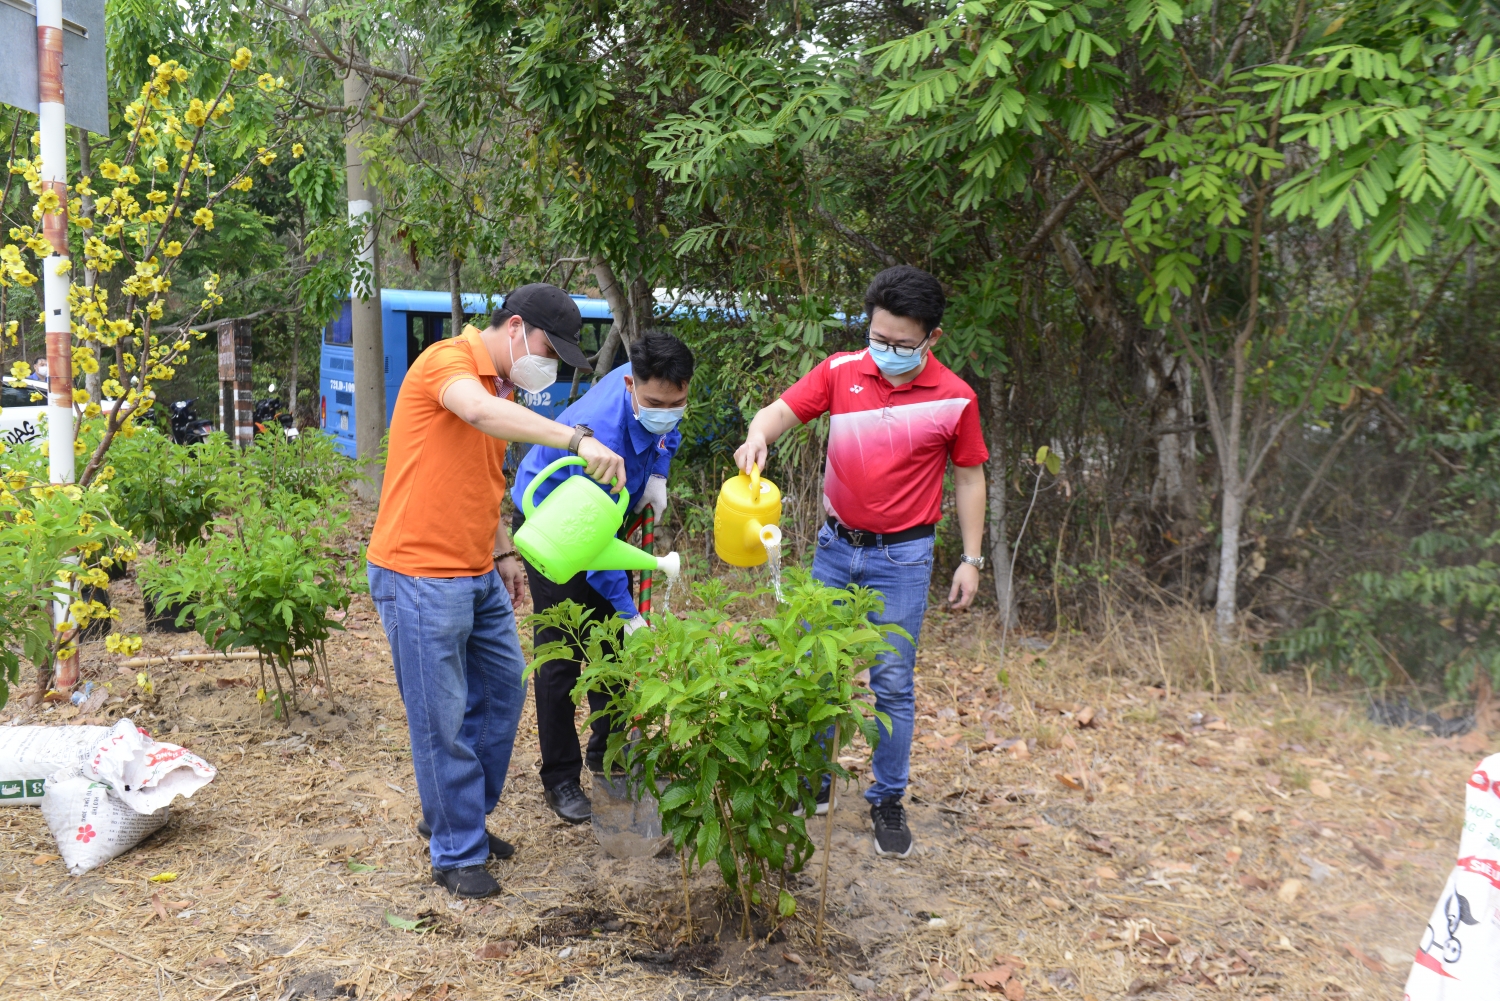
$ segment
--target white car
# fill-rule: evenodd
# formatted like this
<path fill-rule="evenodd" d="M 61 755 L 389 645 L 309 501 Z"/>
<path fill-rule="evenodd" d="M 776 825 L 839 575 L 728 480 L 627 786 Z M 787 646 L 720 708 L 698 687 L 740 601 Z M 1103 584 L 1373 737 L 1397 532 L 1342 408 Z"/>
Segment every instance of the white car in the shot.
<path fill-rule="evenodd" d="M 45 415 L 47 407 L 45 397 L 48 390 L 46 381 L 36 379 L 26 379 L 24 387 L 15 387 L 8 384 L 0 384 L 0 440 L 9 445 L 18 445 L 39 439 L 43 432 L 42 419 Z M 103 400 L 100 405 L 107 411 L 113 407 L 114 400 Z M 32 398 L 38 395 L 42 396 L 39 401 Z M 129 404 L 121 410 L 128 411 Z"/>
<path fill-rule="evenodd" d="M 42 419 L 46 412 L 46 401 L 47 385 L 43 380 L 27 379 L 24 387 L 15 387 L 6 383 L 0 386 L 0 439 L 9 445 L 18 445 L 41 438 L 43 430 Z M 33 401 L 33 395 L 41 394 L 42 399 Z"/>

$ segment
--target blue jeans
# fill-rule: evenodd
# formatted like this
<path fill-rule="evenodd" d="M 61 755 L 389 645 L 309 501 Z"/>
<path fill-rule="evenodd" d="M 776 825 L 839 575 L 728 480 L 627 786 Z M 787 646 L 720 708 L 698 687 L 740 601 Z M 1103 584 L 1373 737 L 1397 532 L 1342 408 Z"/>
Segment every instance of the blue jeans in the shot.
<path fill-rule="evenodd" d="M 497 572 L 475 577 L 434 578 L 412 577 L 370 564 L 368 570 L 370 590 L 391 648 L 397 683 L 407 714 L 414 770 L 424 818 L 432 831 L 430 850 L 433 869 L 444 870 L 484 864 L 489 854 L 485 817 L 495 808 L 506 778 L 525 695 L 524 662 L 510 598 Z"/>
<path fill-rule="evenodd" d="M 890 717 L 890 729 L 880 725 L 880 739 L 872 757 L 873 784 L 864 793 L 870 803 L 905 794 L 915 719 L 914 679 L 915 655 L 926 608 L 933 561 L 934 536 L 888 545 L 856 547 L 844 540 L 825 524 L 819 531 L 811 575 L 824 584 L 838 589 L 857 584 L 881 593 L 886 605 L 881 613 L 871 615 L 871 622 L 899 624 L 912 638 L 893 637 L 889 640 L 895 649 L 881 655 L 870 670 L 870 686 L 876 697 L 876 709 Z"/>

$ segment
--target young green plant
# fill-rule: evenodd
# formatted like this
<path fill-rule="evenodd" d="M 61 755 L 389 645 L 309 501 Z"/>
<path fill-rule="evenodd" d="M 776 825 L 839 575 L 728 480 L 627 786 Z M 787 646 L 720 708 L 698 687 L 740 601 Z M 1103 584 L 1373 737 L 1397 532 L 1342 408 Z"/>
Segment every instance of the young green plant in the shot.
<path fill-rule="evenodd" d="M 532 617 L 533 623 L 563 629 L 587 663 L 573 694 L 576 700 L 592 689 L 612 693 L 608 709 L 593 716 L 629 721 L 629 730 L 617 728 L 608 743 L 604 767 L 624 766 L 634 794 L 656 797 L 663 829 L 689 866 L 716 863 L 726 884 L 741 897 L 743 935 L 750 937 L 752 906 L 766 905 L 776 925 L 795 914 L 797 902 L 787 888 L 787 875 L 801 870 L 816 848 L 806 826 L 825 776 L 836 782 L 849 776 L 837 753 L 859 734 L 873 747 L 888 720 L 874 710 L 854 678 L 887 649 L 900 627 L 870 623 L 869 616 L 883 607 L 880 595 L 867 589 L 828 589 L 799 569 L 788 570 L 783 601 L 773 615 L 743 622 L 733 614 L 755 597 L 711 580 L 692 588 L 699 608 L 656 617 L 651 627 L 624 637 L 620 621 L 587 622 L 580 607 L 567 603 Z M 553 659 L 572 656 L 568 642 L 538 646 L 528 672 Z M 780 873 L 780 888 L 771 893 L 771 874 Z"/>

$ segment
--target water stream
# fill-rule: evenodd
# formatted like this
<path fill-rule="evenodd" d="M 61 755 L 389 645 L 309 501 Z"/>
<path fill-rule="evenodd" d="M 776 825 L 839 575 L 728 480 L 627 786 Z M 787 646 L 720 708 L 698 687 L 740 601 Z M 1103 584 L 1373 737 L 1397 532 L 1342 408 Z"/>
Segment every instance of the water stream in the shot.
<path fill-rule="evenodd" d="M 779 605 L 783 600 L 781 564 L 782 548 L 779 536 L 774 541 L 763 540 L 767 555 L 767 564 L 769 569 L 776 600 Z"/>
<path fill-rule="evenodd" d="M 671 601 L 681 576 L 680 567 L 668 567 L 661 568 L 666 577 L 666 586 L 662 592 L 658 614 L 667 615 L 671 613 Z"/>

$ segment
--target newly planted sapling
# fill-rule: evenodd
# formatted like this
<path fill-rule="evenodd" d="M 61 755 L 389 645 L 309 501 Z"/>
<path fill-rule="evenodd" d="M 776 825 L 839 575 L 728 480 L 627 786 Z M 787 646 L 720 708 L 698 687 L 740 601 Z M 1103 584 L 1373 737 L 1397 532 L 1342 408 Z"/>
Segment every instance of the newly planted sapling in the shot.
<path fill-rule="evenodd" d="M 265 668 L 270 665 L 274 687 L 271 697 L 276 715 L 289 723 L 289 712 L 297 707 L 293 665 L 298 658 L 311 662 L 310 674 L 320 670 L 329 693 L 333 690 L 323 643 L 331 632 L 342 627 L 329 613 L 347 610 L 351 593 L 351 572 L 358 569 L 339 542 L 339 532 L 348 515 L 341 506 L 330 507 L 277 490 L 265 498 L 251 495 L 238 510 L 218 518 L 209 526 L 208 538 L 190 543 L 181 553 L 165 550 L 143 565 L 140 575 L 142 589 L 160 604 L 185 604 L 197 630 L 213 648 L 226 651 L 236 647 L 254 648 L 261 656 L 261 690 L 266 693 Z"/>
<path fill-rule="evenodd" d="M 586 622 L 581 608 L 568 603 L 531 617 L 535 623 L 562 628 L 583 652 L 586 665 L 573 695 L 580 700 L 589 689 L 612 692 L 608 715 L 631 724 L 610 737 L 604 767 L 625 766 L 635 794 L 656 796 L 663 829 L 689 866 L 716 862 L 724 879 L 743 901 L 743 933 L 749 937 L 751 906 L 763 903 L 780 921 L 794 914 L 797 902 L 786 887 L 786 874 L 800 871 L 816 848 L 806 826 L 825 775 L 836 782 L 850 775 L 838 762 L 838 751 L 858 734 L 874 747 L 878 740 L 878 717 L 853 679 L 874 662 L 900 627 L 872 624 L 867 617 L 882 606 L 879 595 L 866 589 L 832 590 L 793 568 L 774 616 L 737 622 L 732 611 L 749 597 L 712 580 L 692 588 L 701 608 L 656 617 L 651 626 L 625 638 L 619 621 Z M 564 642 L 538 646 L 531 669 L 567 653 Z M 777 872 L 782 884 L 773 891 L 770 881 Z"/>

